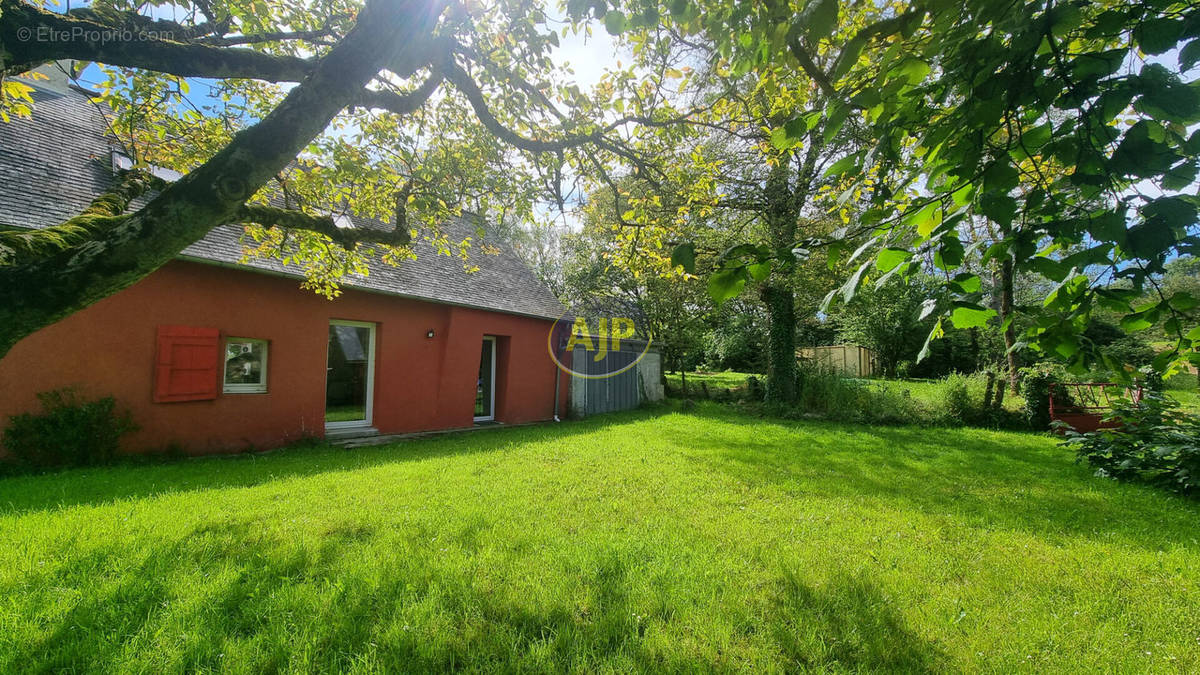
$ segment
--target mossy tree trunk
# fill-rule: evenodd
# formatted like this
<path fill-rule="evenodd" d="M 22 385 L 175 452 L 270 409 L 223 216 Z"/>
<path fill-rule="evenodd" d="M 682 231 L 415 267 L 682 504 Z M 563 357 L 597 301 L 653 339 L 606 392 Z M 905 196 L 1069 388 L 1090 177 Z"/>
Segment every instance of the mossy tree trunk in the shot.
<path fill-rule="evenodd" d="M 321 60 L 312 71 L 263 121 L 237 134 L 229 144 L 201 166 L 167 187 L 137 212 L 93 221 L 87 239 L 51 254 L 0 267 L 0 358 L 20 339 L 142 279 L 178 255 L 186 247 L 204 237 L 213 227 L 237 220 L 246 201 L 297 156 L 311 140 L 320 134 L 339 111 L 357 101 L 367 83 L 386 67 L 398 72 L 414 70 L 431 57 L 430 36 L 434 16 L 420 0 L 405 2 L 370 2 L 353 30 Z"/>
<path fill-rule="evenodd" d="M 1014 347 L 1016 343 L 1015 328 L 1009 320 L 1013 316 L 1014 302 L 1014 269 L 1011 257 L 1006 255 L 1000 264 L 1000 307 L 999 318 L 1001 322 L 1009 322 L 1003 332 L 1008 370 L 1008 383 L 1010 391 L 1014 395 L 1019 392 L 1019 379 L 1017 355 Z"/>
<path fill-rule="evenodd" d="M 795 266 L 795 259 L 792 250 L 795 244 L 797 224 L 794 196 L 790 183 L 791 175 L 790 156 L 783 156 L 768 174 L 765 194 L 767 207 L 765 215 L 775 259 L 770 275 L 760 291 L 769 317 L 767 355 L 767 376 L 765 402 L 784 405 L 794 402 L 796 397 L 796 372 L 794 295 L 790 285 Z"/>

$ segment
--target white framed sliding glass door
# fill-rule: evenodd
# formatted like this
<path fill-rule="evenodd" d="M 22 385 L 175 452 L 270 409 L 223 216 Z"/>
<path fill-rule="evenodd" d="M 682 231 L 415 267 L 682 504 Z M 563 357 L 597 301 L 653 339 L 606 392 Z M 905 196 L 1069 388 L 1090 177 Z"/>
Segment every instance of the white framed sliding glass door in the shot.
<path fill-rule="evenodd" d="M 372 424 L 375 359 L 375 324 L 367 322 L 331 320 L 329 326 L 326 376 L 326 401 L 325 424 L 327 429 L 367 426 Z"/>
<path fill-rule="evenodd" d="M 493 421 L 495 417 L 496 341 L 495 337 L 484 337 L 482 343 L 475 402 L 474 421 L 479 422 Z"/>

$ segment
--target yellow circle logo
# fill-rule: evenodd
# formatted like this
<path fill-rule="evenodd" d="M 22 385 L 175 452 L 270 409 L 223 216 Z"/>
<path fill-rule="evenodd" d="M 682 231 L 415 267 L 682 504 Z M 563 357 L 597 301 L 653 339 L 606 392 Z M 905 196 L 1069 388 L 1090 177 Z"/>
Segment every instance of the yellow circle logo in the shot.
<path fill-rule="evenodd" d="M 558 368 L 576 377 L 587 379 L 601 379 L 616 376 L 636 366 L 649 350 L 652 338 L 648 331 L 644 340 L 635 337 L 638 325 L 629 317 L 575 314 L 569 317 L 567 311 L 556 320 L 548 333 L 547 342 L 548 352 Z"/>

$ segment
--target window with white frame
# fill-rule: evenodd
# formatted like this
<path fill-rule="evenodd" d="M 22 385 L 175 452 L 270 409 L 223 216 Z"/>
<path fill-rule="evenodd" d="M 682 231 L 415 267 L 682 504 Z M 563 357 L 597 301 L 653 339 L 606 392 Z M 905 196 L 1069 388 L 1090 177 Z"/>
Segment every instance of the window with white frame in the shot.
<path fill-rule="evenodd" d="M 225 346 L 223 390 L 226 393 L 265 393 L 267 389 L 267 361 L 268 343 L 264 340 L 231 337 L 226 339 Z"/>

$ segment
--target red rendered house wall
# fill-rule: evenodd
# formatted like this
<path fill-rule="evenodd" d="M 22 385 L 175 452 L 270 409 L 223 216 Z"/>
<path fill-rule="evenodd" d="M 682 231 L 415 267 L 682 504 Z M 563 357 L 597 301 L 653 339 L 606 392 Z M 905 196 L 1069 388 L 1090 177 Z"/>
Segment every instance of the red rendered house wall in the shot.
<path fill-rule="evenodd" d="M 125 438 L 124 448 L 131 453 L 162 449 L 175 442 L 194 454 L 275 447 L 305 436 L 323 436 L 326 356 L 329 320 L 342 319 L 376 323 L 376 357 L 373 425 L 384 434 L 471 426 L 482 336 L 498 336 L 497 422 L 522 423 L 552 418 L 556 377 L 560 381 L 559 413 L 564 411 L 568 382 L 545 352 L 551 321 L 349 290 L 332 302 L 303 289 L 292 279 L 177 260 L 129 288 L 22 340 L 0 362 L 0 426 L 13 414 L 38 409 L 35 393 L 73 385 L 89 396 L 112 395 L 131 412 L 141 430 Z M 156 329 L 161 325 L 213 327 L 226 336 L 269 340 L 267 394 L 220 394 L 215 400 L 153 403 Z"/>

